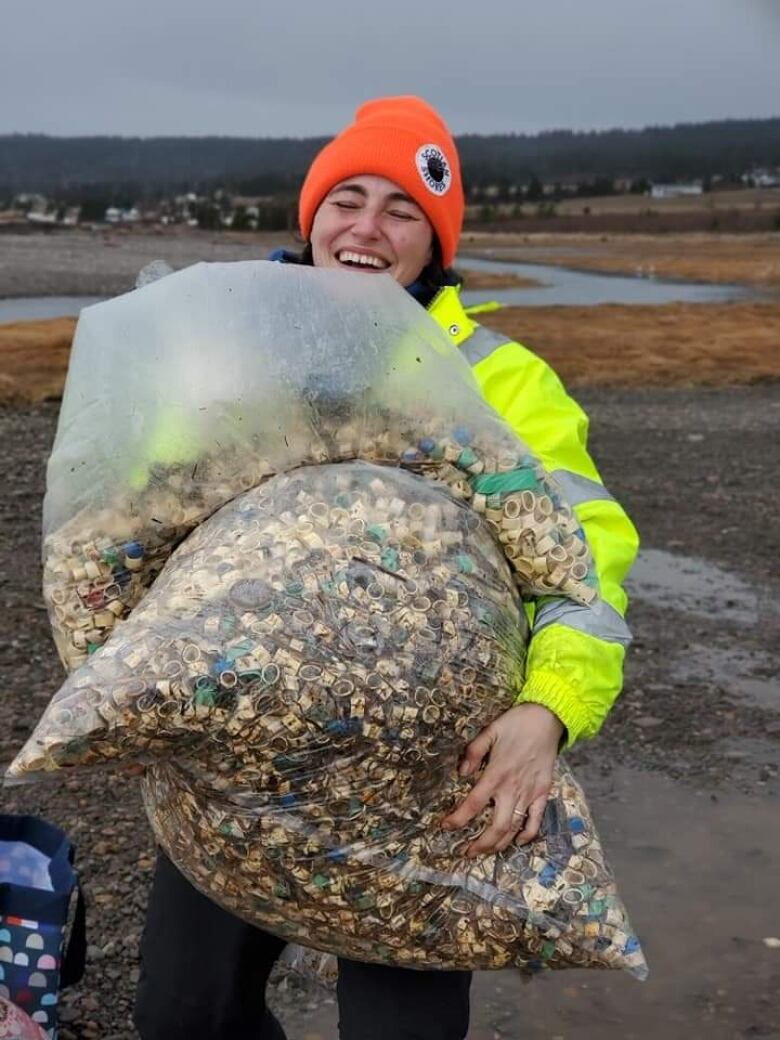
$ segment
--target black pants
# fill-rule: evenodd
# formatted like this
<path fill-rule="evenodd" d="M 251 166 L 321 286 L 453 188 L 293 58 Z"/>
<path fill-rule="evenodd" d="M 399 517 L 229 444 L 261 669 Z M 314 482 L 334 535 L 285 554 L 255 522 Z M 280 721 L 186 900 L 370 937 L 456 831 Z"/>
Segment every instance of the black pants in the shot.
<path fill-rule="evenodd" d="M 158 858 L 141 948 L 141 970 L 134 1021 L 142 1040 L 285 1040 L 285 1033 L 265 1004 L 265 987 L 274 964 L 286 942 L 245 923 L 217 906 L 195 889 L 162 853 Z M 338 990 L 340 1040 L 464 1040 L 468 1031 L 470 972 L 421 971 L 339 960 Z"/>

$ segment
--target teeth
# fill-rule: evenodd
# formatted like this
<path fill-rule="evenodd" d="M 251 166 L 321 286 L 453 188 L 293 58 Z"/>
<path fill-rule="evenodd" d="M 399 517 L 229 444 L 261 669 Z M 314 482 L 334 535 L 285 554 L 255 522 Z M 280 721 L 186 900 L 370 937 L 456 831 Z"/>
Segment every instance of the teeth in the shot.
<path fill-rule="evenodd" d="M 339 261 L 343 263 L 349 263 L 357 265 L 368 266 L 383 269 L 389 266 L 386 262 L 378 258 L 371 256 L 346 250 L 342 250 L 338 255 Z"/>

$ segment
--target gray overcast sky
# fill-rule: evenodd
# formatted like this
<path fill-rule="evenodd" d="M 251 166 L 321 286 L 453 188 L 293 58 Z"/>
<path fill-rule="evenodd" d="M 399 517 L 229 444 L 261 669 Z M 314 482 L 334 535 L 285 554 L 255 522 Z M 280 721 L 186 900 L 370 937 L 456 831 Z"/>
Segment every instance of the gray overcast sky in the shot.
<path fill-rule="evenodd" d="M 338 0 L 220 0 L 199 5 L 178 0 L 70 0 L 66 3 L 3 0 L 0 11 L 0 132 L 79 134 L 299 136 L 331 134 L 343 126 L 363 99 L 390 93 L 418 93 L 440 108 L 454 132 L 530 132 L 553 128 L 599 128 L 724 118 L 780 115 L 780 0 L 485 0 L 444 4 L 439 0 L 398 0 L 394 3 Z"/>

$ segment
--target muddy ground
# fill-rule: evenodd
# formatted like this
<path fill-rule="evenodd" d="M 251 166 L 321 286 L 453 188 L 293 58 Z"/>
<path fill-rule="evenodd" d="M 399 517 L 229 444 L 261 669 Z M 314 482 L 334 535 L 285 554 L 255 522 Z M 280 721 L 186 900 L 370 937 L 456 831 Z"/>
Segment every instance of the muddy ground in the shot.
<path fill-rule="evenodd" d="M 626 690 L 599 739 L 571 754 L 585 786 L 652 971 L 644 985 L 622 975 L 575 972 L 546 975 L 525 986 L 511 973 L 482 973 L 474 980 L 471 1040 L 663 1040 L 780 1037 L 780 949 L 764 940 L 780 937 L 780 837 L 777 820 L 780 689 L 778 682 L 780 559 L 777 478 L 780 467 L 780 390 L 759 386 L 721 390 L 586 390 L 578 395 L 592 416 L 592 447 L 612 491 L 627 504 L 641 530 L 645 551 L 633 581 L 631 620 L 637 638 L 628 662 Z M 84 981 L 64 997 L 62 1038 L 133 1038 L 128 1019 L 137 972 L 137 951 L 153 851 L 133 779 L 93 775 L 57 783 L 0 791 L 2 809 L 40 813 L 63 827 L 76 842 L 89 899 L 90 963 Z M 0 504 L 2 639 L 0 647 L 4 725 L 0 731 L 0 765 L 11 759 L 61 678 L 40 596 L 39 523 L 45 464 L 58 409 L 51 404 L 29 409 L 0 409 L 0 455 L 6 492 Z M 337 1035 L 333 999 L 282 977 L 274 986 L 273 1000 L 292 1040 L 329 1040 Z"/>

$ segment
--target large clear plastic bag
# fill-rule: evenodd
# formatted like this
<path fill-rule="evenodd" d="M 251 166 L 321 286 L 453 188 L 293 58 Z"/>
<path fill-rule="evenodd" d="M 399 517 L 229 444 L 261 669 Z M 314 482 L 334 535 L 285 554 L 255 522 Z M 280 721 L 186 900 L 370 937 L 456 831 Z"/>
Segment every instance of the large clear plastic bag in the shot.
<path fill-rule="evenodd" d="M 261 262 L 199 264 L 113 300 L 84 310 L 78 323 L 56 439 L 49 464 L 44 514 L 44 593 L 58 650 L 68 669 L 79 666 L 141 600 L 176 545 L 201 522 L 236 495 L 275 474 L 303 465 L 359 458 L 405 468 L 439 482 L 483 515 L 502 544 L 522 593 L 565 595 L 587 604 L 597 595 L 597 580 L 582 530 L 553 481 L 505 422 L 484 402 L 466 361 L 428 314 L 393 279 Z"/>
<path fill-rule="evenodd" d="M 510 707 L 521 685 L 528 627 L 511 570 L 485 520 L 443 488 L 398 468 L 348 463 L 300 468 L 239 496 L 198 527 L 175 551 L 143 601 L 93 656 L 66 681 L 9 771 L 14 778 L 67 766 L 141 758 L 149 764 L 144 793 L 155 836 L 175 863 L 196 886 L 227 909 L 292 941 L 357 959 L 429 968 L 622 967 L 642 976 L 645 964 L 606 864 L 582 794 L 565 766 L 558 767 L 540 838 L 532 844 L 471 861 L 464 850 L 487 823 L 489 810 L 462 832 L 442 832 L 440 823 L 473 783 L 456 774 L 461 750 L 488 722 Z"/>

